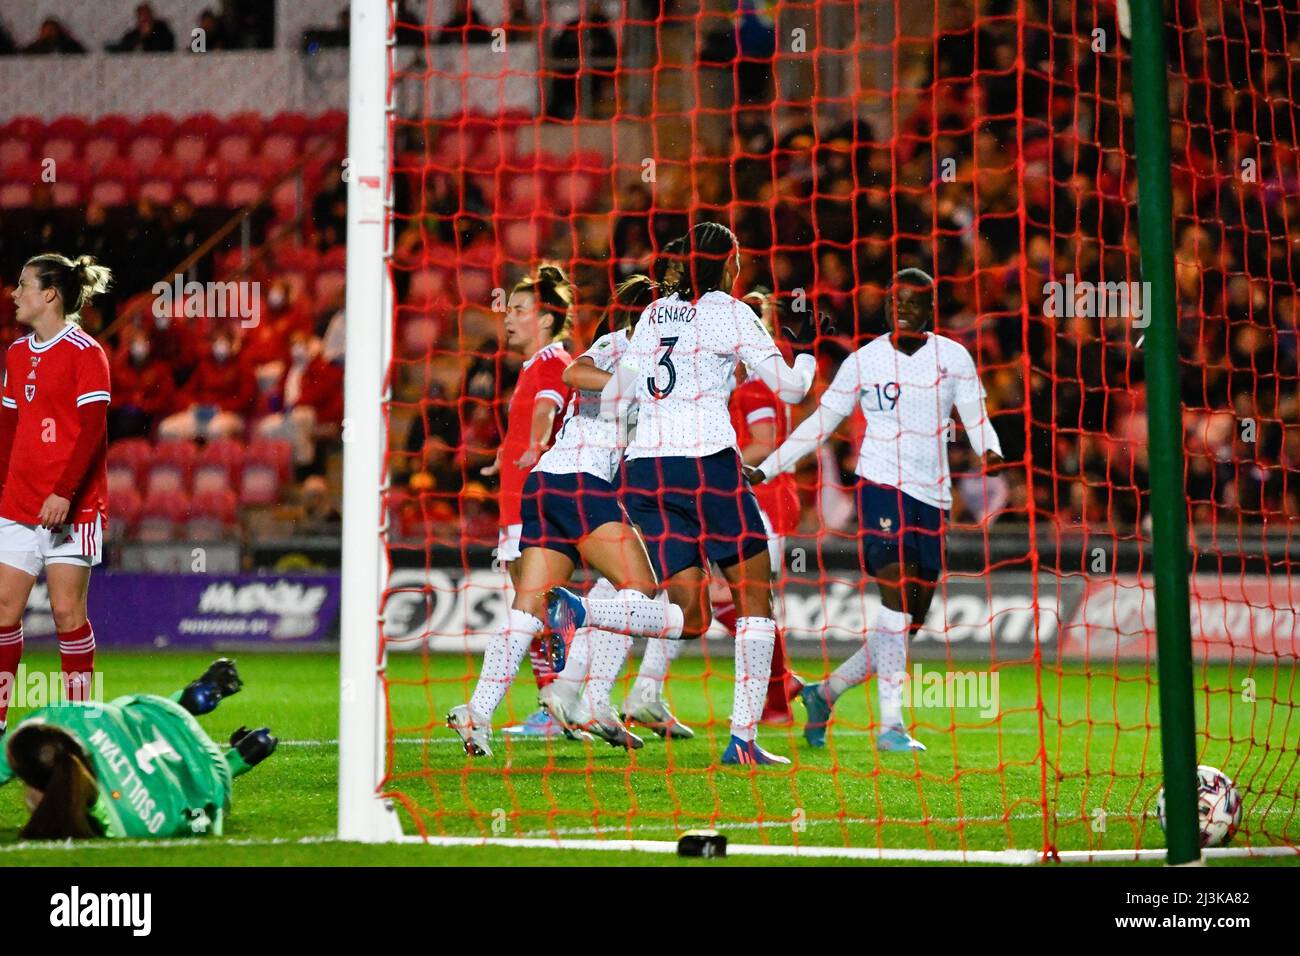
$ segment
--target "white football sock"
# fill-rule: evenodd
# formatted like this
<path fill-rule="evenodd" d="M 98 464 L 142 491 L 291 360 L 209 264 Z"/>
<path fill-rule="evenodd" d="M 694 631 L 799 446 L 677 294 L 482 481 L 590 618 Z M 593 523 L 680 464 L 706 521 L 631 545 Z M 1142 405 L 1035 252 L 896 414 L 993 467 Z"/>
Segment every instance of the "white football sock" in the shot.
<path fill-rule="evenodd" d="M 680 607 L 669 602 L 666 594 L 652 599 L 633 589 L 624 589 L 613 599 L 594 598 L 589 595 L 584 601 L 587 612 L 587 625 L 634 636 L 675 639 L 680 638 L 684 623 L 683 613 Z"/>
<path fill-rule="evenodd" d="M 471 710 L 480 717 L 489 720 L 506 694 L 535 635 L 541 632 L 544 623 L 526 612 L 510 609 L 506 623 L 491 638 L 484 653 L 483 663 L 478 682 L 470 701 Z"/>
<path fill-rule="evenodd" d="M 611 691 L 626 662 L 632 643 L 631 636 L 598 629 L 590 629 L 591 641 L 591 659 L 586 690 L 586 701 L 592 712 L 609 707 Z"/>
<path fill-rule="evenodd" d="M 737 633 L 735 641 L 735 680 L 731 721 L 731 733 L 747 742 L 756 739 L 757 724 L 764 708 L 770 676 L 775 642 L 775 620 L 763 617 L 742 617 L 737 619 Z"/>
<path fill-rule="evenodd" d="M 907 656 L 906 637 L 911 618 L 907 614 L 881 607 L 868 637 L 868 645 L 877 676 L 881 723 L 884 728 L 902 726 L 901 695 L 902 685 L 906 677 L 906 662 Z"/>
<path fill-rule="evenodd" d="M 865 643 L 860 649 L 836 668 L 829 677 L 823 686 L 823 693 L 829 703 L 833 703 L 847 690 L 864 682 L 867 676 L 872 670 L 871 659 L 868 647 Z"/>
<path fill-rule="evenodd" d="M 682 652 L 685 641 L 672 639 L 648 638 L 633 691 L 638 695 L 648 700 L 660 700 L 662 692 L 662 686 L 671 663 Z"/>
<path fill-rule="evenodd" d="M 592 629 L 584 627 L 576 630 L 568 650 L 564 669 L 557 675 L 556 682 L 568 699 L 576 700 L 581 696 L 584 682 L 587 681 L 591 656 L 591 641 Z"/>

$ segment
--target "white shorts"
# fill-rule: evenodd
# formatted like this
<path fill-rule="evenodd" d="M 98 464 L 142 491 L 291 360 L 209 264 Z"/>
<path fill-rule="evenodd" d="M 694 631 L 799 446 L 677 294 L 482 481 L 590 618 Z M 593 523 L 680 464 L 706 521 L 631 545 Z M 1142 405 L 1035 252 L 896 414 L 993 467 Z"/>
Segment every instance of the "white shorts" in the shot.
<path fill-rule="evenodd" d="M 102 562 L 102 520 L 98 516 L 93 522 L 64 524 L 56 532 L 36 525 L 24 524 L 0 517 L 0 562 L 23 571 L 35 577 L 49 564 L 73 564 L 92 567 Z"/>
<path fill-rule="evenodd" d="M 511 562 L 521 557 L 520 543 L 522 528 L 522 523 L 500 527 L 497 552 L 497 559 L 507 562 Z"/>

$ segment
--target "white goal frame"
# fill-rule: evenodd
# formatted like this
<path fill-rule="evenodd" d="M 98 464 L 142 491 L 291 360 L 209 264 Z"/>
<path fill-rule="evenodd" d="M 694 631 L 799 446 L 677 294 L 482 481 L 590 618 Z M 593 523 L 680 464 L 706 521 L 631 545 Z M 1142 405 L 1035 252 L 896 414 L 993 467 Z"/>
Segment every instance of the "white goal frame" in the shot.
<path fill-rule="evenodd" d="M 352 0 L 350 18 L 348 153 L 342 173 L 348 182 L 346 287 L 346 335 L 342 550 L 340 634 L 338 837 L 342 840 L 372 843 L 397 841 L 403 834 L 396 814 L 379 793 L 385 762 L 386 706 L 381 677 L 386 662 L 381 643 L 382 614 L 381 601 L 389 570 L 386 550 L 382 545 L 383 519 L 380 496 L 387 485 L 383 407 L 387 396 L 386 378 L 392 349 L 392 292 L 385 261 L 391 247 L 389 160 L 389 98 L 391 10 L 390 0 Z"/>

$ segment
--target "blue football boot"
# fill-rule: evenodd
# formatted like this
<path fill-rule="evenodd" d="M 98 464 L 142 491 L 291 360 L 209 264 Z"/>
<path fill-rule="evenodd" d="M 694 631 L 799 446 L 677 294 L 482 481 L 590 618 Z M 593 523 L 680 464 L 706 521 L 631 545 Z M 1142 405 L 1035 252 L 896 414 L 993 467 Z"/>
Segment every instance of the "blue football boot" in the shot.
<path fill-rule="evenodd" d="M 757 745 L 756 741 L 745 741 L 732 734 L 728 745 L 721 758 L 721 764 L 740 765 L 788 765 L 792 762 L 787 758 L 767 752 Z"/>
<path fill-rule="evenodd" d="M 810 746 L 819 748 L 825 746 L 827 730 L 833 707 L 827 700 L 823 692 L 823 684 L 806 684 L 799 693 L 807 712 L 808 720 L 804 730 L 805 739 Z"/>

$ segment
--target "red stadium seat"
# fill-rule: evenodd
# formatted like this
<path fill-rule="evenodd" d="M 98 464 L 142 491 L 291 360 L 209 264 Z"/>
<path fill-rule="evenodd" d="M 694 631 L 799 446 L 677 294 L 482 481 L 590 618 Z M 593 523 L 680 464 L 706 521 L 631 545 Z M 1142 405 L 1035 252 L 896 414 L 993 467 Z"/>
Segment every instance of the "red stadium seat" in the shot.
<path fill-rule="evenodd" d="M 139 170 L 147 169 L 164 156 L 168 148 L 168 141 L 161 137 L 147 133 L 128 137 L 125 151 L 127 156 Z"/>
<path fill-rule="evenodd" d="M 146 486 L 150 494 L 156 490 L 176 488 L 181 489 L 188 488 L 198 452 L 195 444 L 190 441 L 162 441 L 153 446 L 151 458 L 147 474 Z"/>
<path fill-rule="evenodd" d="M 222 127 L 222 122 L 212 113 L 205 112 L 190 115 L 179 122 L 176 127 L 176 136 L 193 135 L 208 139 L 214 138 Z"/>
<path fill-rule="evenodd" d="M 83 140 L 60 136 L 58 137 L 47 138 L 41 148 L 42 158 L 48 158 L 54 160 L 56 164 L 61 165 L 66 162 L 79 158 L 83 148 Z"/>
<path fill-rule="evenodd" d="M 14 138 L 0 139 L 0 168 L 19 165 L 31 161 L 35 153 L 34 144 L 30 140 Z"/>
<path fill-rule="evenodd" d="M 97 135 L 91 134 L 85 142 L 83 149 L 83 159 L 92 170 L 99 168 L 119 155 L 121 144 L 116 137 Z"/>
<path fill-rule="evenodd" d="M 91 126 L 91 135 L 110 137 L 121 141 L 133 132 L 135 125 L 131 120 L 121 114 L 108 114 L 94 121 Z"/>
<path fill-rule="evenodd" d="M 56 164 L 57 178 L 50 186 L 55 207 L 68 208 L 83 205 L 90 181 L 90 173 L 85 164 L 75 157 L 71 157 Z"/>
<path fill-rule="evenodd" d="M 226 132 L 238 132 L 249 136 L 254 139 L 259 139 L 264 135 L 265 127 L 265 121 L 261 114 L 253 112 L 241 112 L 226 118 L 223 123 L 223 127 Z"/>
<path fill-rule="evenodd" d="M 244 444 L 232 439 L 216 439 L 211 441 L 199 452 L 195 466 L 192 484 L 196 498 L 202 492 L 233 489 L 242 471 L 245 455 Z"/>
<path fill-rule="evenodd" d="M 136 171 L 131 163 L 120 156 L 106 161 L 101 167 L 94 171 L 89 190 L 89 200 L 105 206 L 120 206 L 128 204 L 134 198 L 136 179 Z"/>
<path fill-rule="evenodd" d="M 171 158 L 188 170 L 194 170 L 203 166 L 209 158 L 209 148 L 207 138 L 195 133 L 179 133 L 173 142 L 171 150 Z"/>
<path fill-rule="evenodd" d="M 190 540 L 212 540 L 227 537 L 237 528 L 238 499 L 234 491 L 227 487 L 222 489 L 195 493 L 190 502 L 190 515 L 185 525 L 186 537 Z"/>
<path fill-rule="evenodd" d="M 112 471 L 110 473 L 108 508 L 108 519 L 105 531 L 108 540 L 123 540 L 131 535 L 140 516 L 143 504 L 143 500 L 134 485 L 114 488 L 112 484 Z"/>
<path fill-rule="evenodd" d="M 180 181 L 184 178 L 183 168 L 173 160 L 163 156 L 138 176 L 138 195 L 159 204 L 170 203 L 178 193 Z"/>
<path fill-rule="evenodd" d="M 216 140 L 215 153 L 218 160 L 228 166 L 234 166 L 248 162 L 254 156 L 254 149 L 257 141 L 254 137 L 243 131 L 226 132 Z"/>
<path fill-rule="evenodd" d="M 304 114 L 290 111 L 277 113 L 267 124 L 268 135 L 273 131 L 301 139 L 307 131 L 309 126 L 308 119 Z"/>
<path fill-rule="evenodd" d="M 260 506 L 274 504 L 279 498 L 281 487 L 288 477 L 291 464 L 292 451 L 288 441 L 264 439 L 256 439 L 247 448 L 240 484 L 239 498 L 242 506 Z"/>
<path fill-rule="evenodd" d="M 214 175 L 190 175 L 181 184 L 181 192 L 191 204 L 197 207 L 210 207 L 219 205 L 223 197 L 222 180 Z"/>
<path fill-rule="evenodd" d="M 347 112 L 340 110 L 331 110 L 307 119 L 308 128 L 315 133 L 324 133 L 335 136 L 347 134 Z"/>
<path fill-rule="evenodd" d="M 177 120 L 170 115 L 161 113 L 155 113 L 144 116 L 135 123 L 135 133 L 154 136 L 164 140 L 169 140 L 174 136 L 177 126 Z"/>
<path fill-rule="evenodd" d="M 300 154 L 300 137 L 277 131 L 272 131 L 263 140 L 261 145 L 260 156 L 263 162 L 277 166 L 292 165 Z"/>
<path fill-rule="evenodd" d="M 109 470 L 120 469 L 131 473 L 133 482 L 138 486 L 142 486 L 146 468 L 152 456 L 153 444 L 145 438 L 127 438 L 113 442 L 107 449 L 106 462 Z"/>
<path fill-rule="evenodd" d="M 181 490 L 161 490 L 147 495 L 142 505 L 134 536 L 138 540 L 146 542 L 160 542 L 172 540 L 176 537 L 177 526 L 189 518 L 189 497 Z"/>
<path fill-rule="evenodd" d="M 232 174 L 226 182 L 224 192 L 224 204 L 229 207 L 241 207 L 255 203 L 261 198 L 264 190 L 264 185 L 260 177 L 243 172 Z"/>
<path fill-rule="evenodd" d="M 44 121 L 37 116 L 18 116 L 0 125 L 0 140 L 11 139 L 20 139 L 34 142 L 43 138 L 46 128 Z"/>
<path fill-rule="evenodd" d="M 63 116 L 51 121 L 45 129 L 45 136 L 47 140 L 52 138 L 61 137 L 80 141 L 84 141 L 89 131 L 89 125 L 83 117 L 77 116 Z M 1 133 L 4 128 L 0 128 Z"/>

